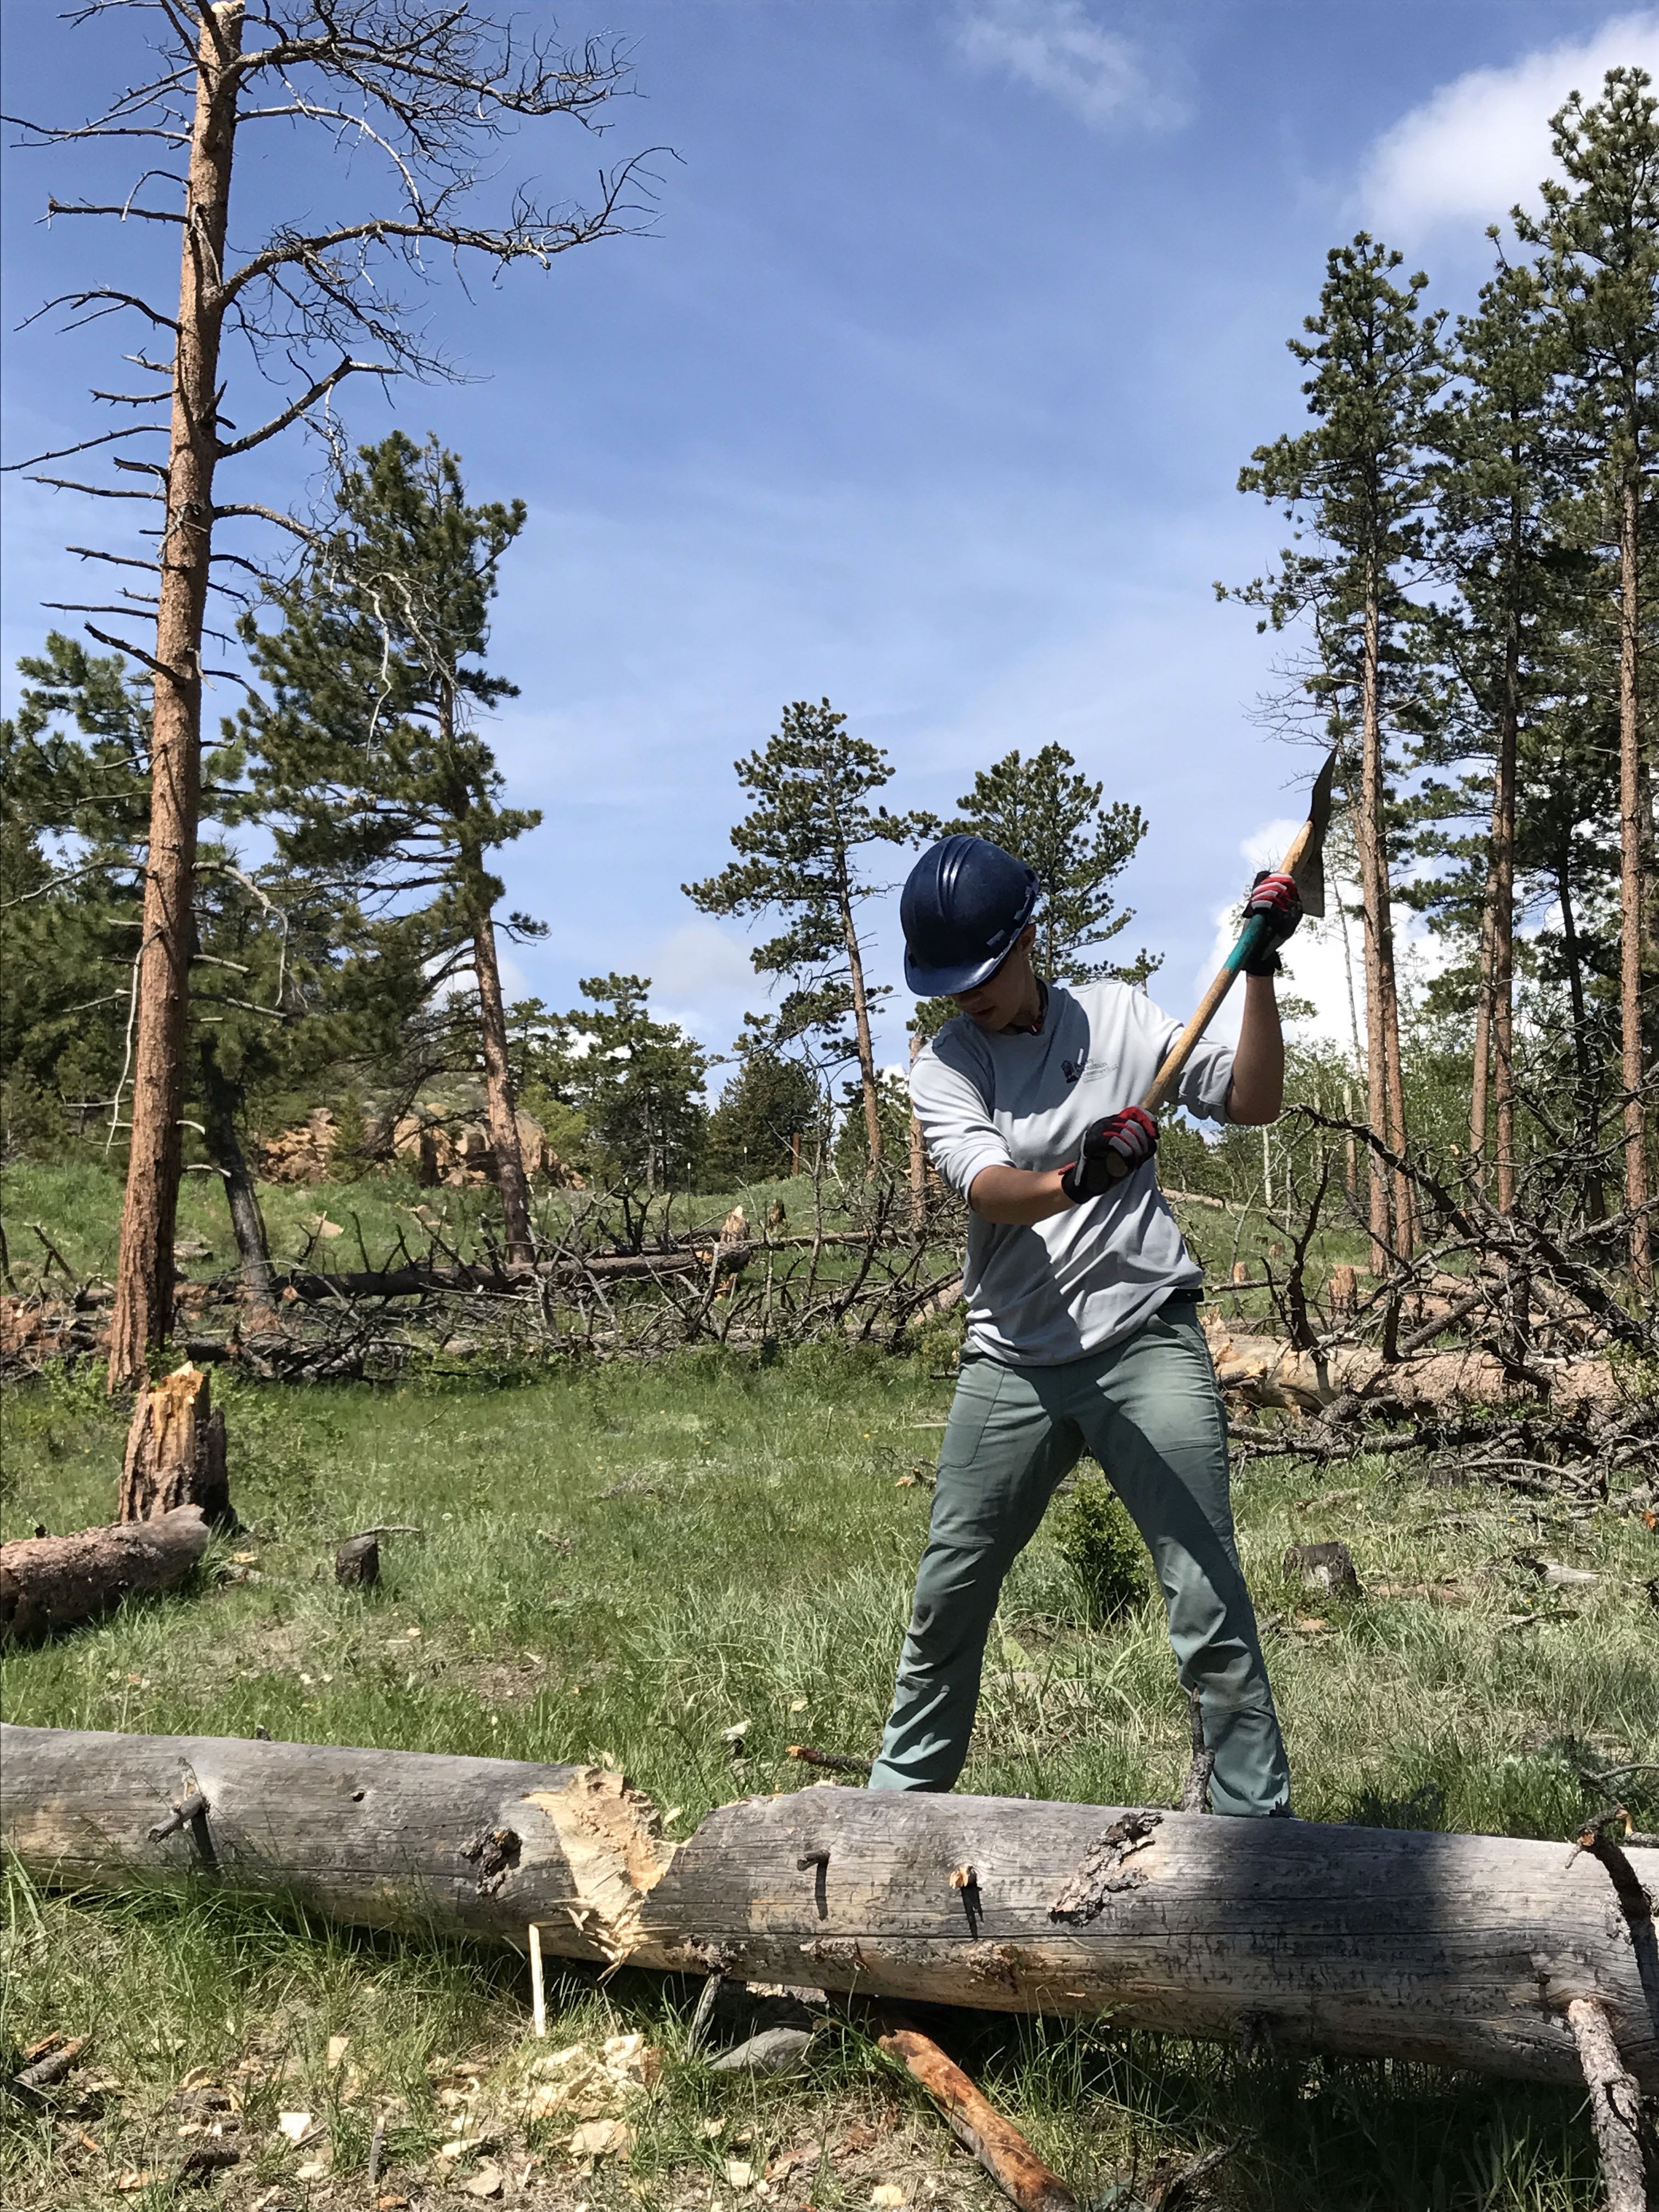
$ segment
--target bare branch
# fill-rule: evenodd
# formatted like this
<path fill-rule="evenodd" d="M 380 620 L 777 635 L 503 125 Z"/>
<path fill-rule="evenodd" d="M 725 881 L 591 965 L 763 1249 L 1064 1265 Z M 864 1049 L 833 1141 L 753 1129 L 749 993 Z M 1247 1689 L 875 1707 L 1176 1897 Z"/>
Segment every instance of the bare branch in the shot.
<path fill-rule="evenodd" d="M 319 533 L 278 510 L 254 502 L 240 502 L 214 507 L 212 518 L 214 521 L 238 517 L 260 519 L 289 531 L 308 544 L 314 544 L 319 542 Z M 215 558 L 230 559 L 237 556 L 215 553 Z"/>
<path fill-rule="evenodd" d="M 185 220 L 184 213 L 156 210 L 121 204 L 61 203 L 52 197 L 48 198 L 46 221 L 58 216 L 115 216 L 125 221 L 131 217 L 163 223 L 181 226 Z"/>
<path fill-rule="evenodd" d="M 19 331 L 30 327 L 33 323 L 58 307 L 79 308 L 100 301 L 110 304 L 63 326 L 65 331 L 79 328 L 123 306 L 135 308 L 157 326 L 169 329 L 177 337 L 179 329 L 176 319 L 161 313 L 141 297 L 110 288 L 96 288 L 58 295 L 48 300 L 15 326 Z"/>
<path fill-rule="evenodd" d="M 137 435 L 151 434 L 167 434 L 167 424 L 131 425 L 94 437 L 66 448 L 41 453 L 24 461 L 0 465 L 0 473 L 16 472 Z"/>
<path fill-rule="evenodd" d="M 306 235 L 279 231 L 272 243 L 228 276 L 219 295 L 228 303 L 252 282 L 284 267 L 301 265 L 314 281 L 325 274 L 326 255 L 343 244 L 402 242 L 447 246 L 454 254 L 473 252 L 501 265 L 528 258 L 544 266 L 557 254 L 603 236 L 618 234 L 627 227 L 616 220 L 623 210 L 623 195 L 648 156 L 641 154 L 610 173 L 601 173 L 601 198 L 597 210 L 558 216 L 522 204 L 506 228 L 489 229 L 450 223 L 419 209 L 409 218 L 375 218 L 325 233 Z"/>
<path fill-rule="evenodd" d="M 350 374 L 362 373 L 384 377 L 404 373 L 393 364 L 356 361 L 347 357 L 325 376 L 315 381 L 305 393 L 258 428 L 231 442 L 218 445 L 218 458 L 222 459 L 247 452 L 287 428 Z"/>
<path fill-rule="evenodd" d="M 94 640 L 115 650 L 130 653 L 153 672 L 176 684 L 184 684 L 188 679 L 175 669 L 158 659 L 145 650 L 126 641 L 110 636 L 88 623 L 82 626 Z"/>
<path fill-rule="evenodd" d="M 159 491 L 139 491 L 112 487 L 94 486 L 76 481 L 33 476 L 26 480 L 50 488 L 66 489 L 87 495 L 112 499 L 163 501 L 166 495 Z"/>
<path fill-rule="evenodd" d="M 129 566 L 153 573 L 160 569 L 160 562 L 143 561 L 134 556 L 120 556 L 100 550 L 70 544 L 64 550 L 84 559 L 100 560 L 113 565 Z"/>

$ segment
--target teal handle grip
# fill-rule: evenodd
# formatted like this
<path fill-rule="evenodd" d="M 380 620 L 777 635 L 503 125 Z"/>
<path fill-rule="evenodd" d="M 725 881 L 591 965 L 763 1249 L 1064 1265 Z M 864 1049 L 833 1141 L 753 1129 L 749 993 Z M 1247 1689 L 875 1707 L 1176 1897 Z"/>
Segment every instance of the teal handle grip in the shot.
<path fill-rule="evenodd" d="M 1245 925 L 1224 964 L 1224 972 L 1237 975 L 1247 963 L 1260 949 L 1267 932 L 1267 925 L 1264 916 L 1252 916 Z"/>

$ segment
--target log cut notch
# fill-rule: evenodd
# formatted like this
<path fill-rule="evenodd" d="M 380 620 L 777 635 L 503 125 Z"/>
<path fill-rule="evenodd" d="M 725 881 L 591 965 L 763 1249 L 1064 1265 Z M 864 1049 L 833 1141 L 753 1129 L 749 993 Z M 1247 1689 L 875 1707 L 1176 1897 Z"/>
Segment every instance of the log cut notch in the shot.
<path fill-rule="evenodd" d="M 145 1737 L 8 1727 L 0 1732 L 0 1837 L 29 1869 L 48 1881 L 112 1883 L 211 1863 L 212 1876 L 247 1890 L 289 1893 L 336 1921 L 471 1929 L 521 1942 L 534 1919 L 545 1950 L 568 1956 L 996 2009 L 1111 2017 L 1127 2027 L 1231 2040 L 1245 2025 L 1273 2045 L 1472 2067 L 1500 2075 L 1572 2083 L 1582 2076 L 1569 2004 L 1594 1999 L 1633 2080 L 1659 2088 L 1659 1986 L 1605 1868 L 1559 1844 L 822 1786 L 719 1808 L 678 1848 L 664 1844 L 650 1803 L 609 1770 L 221 1739 Z M 149 1834 L 193 1785 L 206 1811 L 156 1841 Z M 1626 1858 L 1648 1894 L 1659 1891 L 1659 1851 L 1632 1850 Z"/>

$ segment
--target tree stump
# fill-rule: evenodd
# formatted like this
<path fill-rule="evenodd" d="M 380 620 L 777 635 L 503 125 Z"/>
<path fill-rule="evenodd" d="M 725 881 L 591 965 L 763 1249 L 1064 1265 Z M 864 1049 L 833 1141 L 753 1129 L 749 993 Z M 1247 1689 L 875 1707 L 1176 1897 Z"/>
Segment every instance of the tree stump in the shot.
<path fill-rule="evenodd" d="M 118 1519 L 120 1522 L 149 1520 L 185 1504 L 197 1505 L 210 1523 L 224 1528 L 237 1525 L 228 1497 L 224 1415 L 211 1409 L 210 1376 L 188 1363 L 140 1396 L 128 1435 L 120 1486 Z"/>
<path fill-rule="evenodd" d="M 1349 1547 L 1339 1539 L 1295 1545 L 1285 1551 L 1282 1565 L 1285 1579 L 1298 1580 L 1308 1593 L 1356 1599 L 1363 1595 Z"/>
<path fill-rule="evenodd" d="M 1333 1267 L 1329 1279 L 1328 1294 L 1332 1312 L 1342 1314 L 1352 1313 L 1357 1307 L 1358 1301 L 1358 1272 L 1352 1265 L 1338 1264 Z"/>
<path fill-rule="evenodd" d="M 380 1580 L 380 1566 L 378 1537 L 374 1532 L 366 1532 L 348 1539 L 337 1547 L 335 1557 L 335 1571 L 337 1583 L 343 1586 L 372 1586 Z"/>

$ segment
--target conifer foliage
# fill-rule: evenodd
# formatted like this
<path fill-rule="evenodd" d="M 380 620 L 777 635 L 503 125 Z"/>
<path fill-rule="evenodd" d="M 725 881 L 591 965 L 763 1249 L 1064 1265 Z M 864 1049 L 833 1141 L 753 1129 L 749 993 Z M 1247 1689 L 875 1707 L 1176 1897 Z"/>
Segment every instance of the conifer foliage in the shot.
<path fill-rule="evenodd" d="M 1126 963 L 1093 957 L 1119 937 L 1133 918 L 1133 908 L 1118 908 L 1111 886 L 1135 854 L 1148 827 L 1139 806 L 1120 800 L 1103 804 L 1103 785 L 1079 772 L 1072 753 L 1052 741 L 1026 758 L 1016 749 L 975 775 L 971 791 L 958 799 L 959 817 L 944 825 L 945 830 L 979 836 L 1017 856 L 1035 871 L 1041 888 L 1038 953 L 1042 972 L 1054 980 L 1079 984 L 1107 976 L 1142 982 L 1160 963 L 1144 950 Z"/>
<path fill-rule="evenodd" d="M 487 865 L 491 853 L 539 823 L 539 811 L 508 806 L 493 750 L 474 722 L 516 688 L 482 665 L 500 562 L 526 519 L 523 502 L 468 504 L 456 456 L 395 431 L 343 475 L 335 494 L 336 515 L 291 577 L 270 594 L 276 626 L 246 618 L 242 635 L 266 690 L 240 718 L 253 763 L 253 791 L 289 866 L 306 879 L 348 885 L 398 933 L 416 940 L 432 996 L 471 979 L 493 1171 L 500 1195 L 510 1260 L 532 1257 L 529 1200 L 516 1118 L 494 913 L 503 887 Z M 537 933 L 543 926 L 515 913 L 505 925 L 515 937 Z"/>
<path fill-rule="evenodd" d="M 871 1018 L 871 1006 L 887 994 L 887 987 L 869 985 L 857 924 L 858 909 L 880 888 L 860 872 L 860 854 L 870 845 L 908 843 L 930 832 L 929 817 L 893 815 L 870 799 L 890 781 L 894 770 L 881 749 L 853 735 L 826 697 L 817 705 L 799 701 L 785 708 L 781 726 L 763 748 L 735 763 L 739 783 L 752 797 L 751 811 L 730 833 L 738 857 L 716 876 L 684 888 L 702 910 L 716 915 L 777 914 L 787 925 L 779 935 L 754 948 L 751 957 L 757 972 L 788 976 L 792 985 L 775 1018 L 779 1042 L 812 1032 L 824 1042 L 830 1058 L 856 1059 L 871 1172 L 883 1158 L 884 1140 Z M 843 1027 L 850 1015 L 854 1034 L 846 1041 Z"/>

